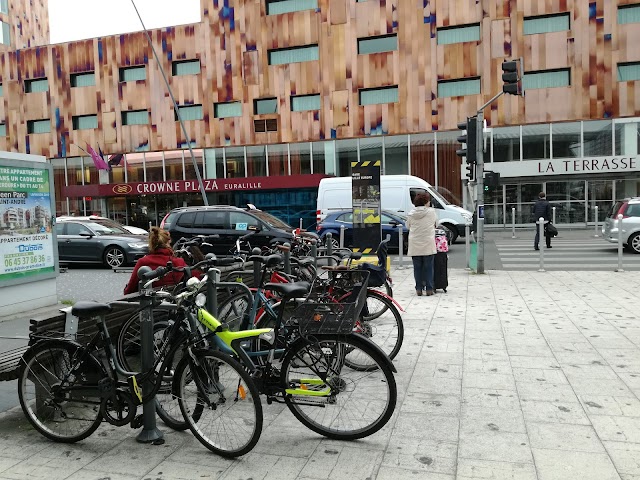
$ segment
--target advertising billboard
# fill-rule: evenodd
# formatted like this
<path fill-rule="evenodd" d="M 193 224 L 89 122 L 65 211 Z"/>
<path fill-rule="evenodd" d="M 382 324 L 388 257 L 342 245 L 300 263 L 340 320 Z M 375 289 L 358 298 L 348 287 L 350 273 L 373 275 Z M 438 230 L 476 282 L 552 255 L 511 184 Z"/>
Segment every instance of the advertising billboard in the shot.
<path fill-rule="evenodd" d="M 51 165 L 33 162 L 21 162 L 0 159 L 0 285 L 21 283 L 56 276 L 57 247 L 53 230 L 53 225 L 55 217 Z"/>
<path fill-rule="evenodd" d="M 364 254 L 371 254 L 375 252 L 381 240 L 382 233 L 381 228 L 380 174 L 380 161 L 361 161 L 352 163 L 352 190 L 354 251 L 358 251 Z"/>

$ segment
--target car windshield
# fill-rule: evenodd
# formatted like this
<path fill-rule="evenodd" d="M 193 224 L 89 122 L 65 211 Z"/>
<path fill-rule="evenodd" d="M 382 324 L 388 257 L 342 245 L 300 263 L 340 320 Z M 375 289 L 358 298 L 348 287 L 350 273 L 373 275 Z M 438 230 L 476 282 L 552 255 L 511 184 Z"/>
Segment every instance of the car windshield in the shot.
<path fill-rule="evenodd" d="M 457 196 L 456 196 L 448 190 L 441 188 L 436 189 L 438 190 L 433 190 L 430 192 L 431 196 L 439 200 L 441 204 L 445 205 L 449 205 L 453 203 L 459 205 L 461 203 Z M 444 198 L 443 194 L 447 196 L 448 198 Z M 449 201 L 449 197 L 453 201 Z"/>
<path fill-rule="evenodd" d="M 94 232 L 99 236 L 106 235 L 118 235 L 122 234 L 129 235 L 130 233 L 125 229 L 115 222 L 99 220 L 95 220 L 90 222 L 86 222 L 85 225 L 87 226 Z"/>
<path fill-rule="evenodd" d="M 251 210 L 251 214 L 252 213 L 266 223 L 271 227 L 280 229 L 288 231 L 292 231 L 294 227 L 292 227 L 286 223 L 272 215 L 266 212 L 262 211 L 255 210 Z"/>

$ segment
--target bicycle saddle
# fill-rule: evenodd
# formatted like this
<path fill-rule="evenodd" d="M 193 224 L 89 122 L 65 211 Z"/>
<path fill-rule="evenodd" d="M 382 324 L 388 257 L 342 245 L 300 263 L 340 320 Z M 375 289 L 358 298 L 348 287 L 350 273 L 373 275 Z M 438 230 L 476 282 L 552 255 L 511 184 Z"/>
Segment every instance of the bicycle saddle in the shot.
<path fill-rule="evenodd" d="M 281 294 L 283 298 L 299 298 L 304 296 L 308 293 L 310 288 L 310 283 L 303 281 L 298 282 L 288 283 L 269 283 L 265 284 L 264 289 L 270 290 Z"/>
<path fill-rule="evenodd" d="M 108 313 L 112 311 L 111 305 L 92 301 L 78 301 L 72 308 L 71 313 L 75 316 L 81 318 L 91 317 L 96 316 L 102 315 Z"/>
<path fill-rule="evenodd" d="M 352 260 L 358 260 L 363 256 L 362 252 L 353 252 L 349 254 L 349 258 Z"/>
<path fill-rule="evenodd" d="M 248 261 L 258 262 L 264 264 L 268 267 L 273 267 L 278 265 L 283 262 L 283 257 L 279 254 L 272 254 L 274 255 L 265 256 L 253 255 L 248 258 Z"/>

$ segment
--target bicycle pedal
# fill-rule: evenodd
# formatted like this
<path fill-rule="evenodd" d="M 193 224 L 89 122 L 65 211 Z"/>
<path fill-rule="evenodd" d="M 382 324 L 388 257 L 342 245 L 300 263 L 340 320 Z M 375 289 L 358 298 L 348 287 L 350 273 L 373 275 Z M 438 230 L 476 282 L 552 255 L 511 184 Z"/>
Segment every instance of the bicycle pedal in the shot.
<path fill-rule="evenodd" d="M 131 421 L 131 425 L 130 425 L 132 429 L 137 429 L 143 426 L 143 415 L 141 414 L 134 417 L 135 418 Z"/>

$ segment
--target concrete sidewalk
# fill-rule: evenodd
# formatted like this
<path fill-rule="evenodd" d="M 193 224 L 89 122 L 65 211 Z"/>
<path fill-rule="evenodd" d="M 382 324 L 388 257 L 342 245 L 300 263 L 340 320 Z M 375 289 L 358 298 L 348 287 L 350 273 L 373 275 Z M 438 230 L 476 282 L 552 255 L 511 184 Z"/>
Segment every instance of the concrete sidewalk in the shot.
<path fill-rule="evenodd" d="M 449 294 L 415 297 L 411 268 L 393 272 L 395 297 L 404 308 L 405 342 L 396 362 L 399 393 L 398 406 L 391 422 L 371 438 L 351 443 L 328 440 L 304 428 L 282 405 L 264 405 L 265 424 L 261 440 L 252 452 L 239 460 L 229 461 L 208 452 L 187 432 L 173 432 L 158 422 L 167 442 L 159 447 L 135 443 L 135 430 L 103 425 L 92 437 L 73 445 L 51 443 L 32 429 L 18 407 L 0 416 L 0 479 L 46 478 L 57 479 L 183 479 L 206 478 L 243 479 L 384 479 L 607 480 L 611 479 L 640 480 L 640 320 L 637 313 L 640 273 L 521 272 L 493 271 L 481 276 L 461 270 L 450 270 Z"/>

